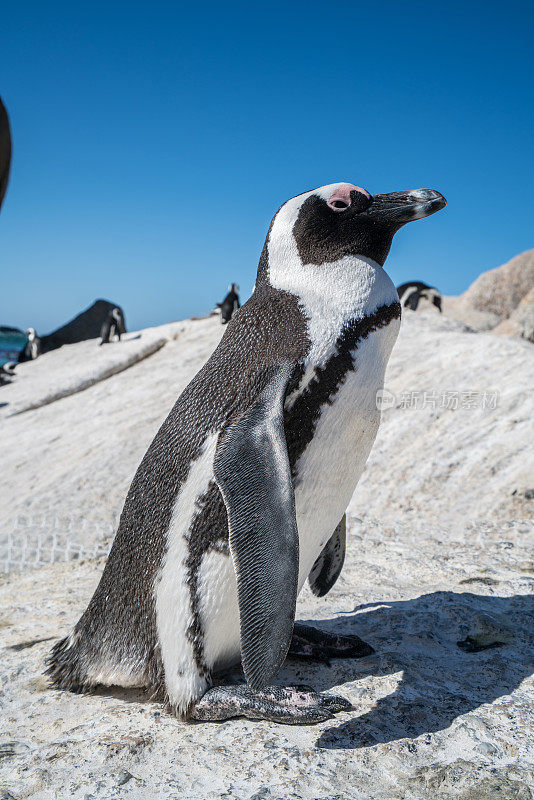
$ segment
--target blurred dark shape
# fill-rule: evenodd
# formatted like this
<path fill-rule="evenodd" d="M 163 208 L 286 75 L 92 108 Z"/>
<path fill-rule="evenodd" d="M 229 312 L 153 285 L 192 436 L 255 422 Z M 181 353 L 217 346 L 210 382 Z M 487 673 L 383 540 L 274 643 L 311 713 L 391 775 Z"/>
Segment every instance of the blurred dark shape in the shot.
<path fill-rule="evenodd" d="M 420 300 L 423 299 L 427 300 L 442 312 L 442 300 L 440 292 L 436 288 L 432 287 L 425 283 L 418 281 L 412 281 L 398 285 L 397 291 L 402 307 L 410 309 L 414 311 L 417 310 Z"/>
<path fill-rule="evenodd" d="M 11 144 L 11 137 L 9 119 L 4 105 L 0 97 L 0 206 L 1 206 L 7 187 L 9 177 L 12 147 Z"/>
<path fill-rule="evenodd" d="M 100 334 L 101 338 L 100 345 L 110 343 L 116 335 L 120 342 L 121 334 L 126 332 L 124 317 L 121 307 L 116 306 L 108 313 L 106 318 L 102 325 Z"/>
<path fill-rule="evenodd" d="M 0 386 L 10 382 L 15 376 L 15 370 L 16 364 L 11 362 L 6 362 L 0 366 Z"/>
<path fill-rule="evenodd" d="M 505 646 L 505 642 L 497 641 L 486 643 L 479 643 L 474 639 L 469 636 L 462 640 L 457 642 L 458 647 L 465 652 L 470 653 L 477 653 L 485 650 L 503 646 Z"/>
<path fill-rule="evenodd" d="M 237 284 L 233 283 L 229 285 L 229 292 L 221 303 L 217 303 L 217 305 L 221 310 L 221 319 L 223 325 L 230 321 L 235 311 L 240 308 L 239 295 L 238 296 L 239 287 Z"/>
<path fill-rule="evenodd" d="M 88 308 L 63 326 L 49 334 L 41 337 L 41 347 L 43 353 L 56 349 L 66 344 L 71 344 L 100 337 L 103 325 L 108 318 L 111 311 L 119 309 L 122 319 L 122 328 L 121 333 L 126 333 L 123 310 L 116 304 L 103 299 L 98 299 Z"/>

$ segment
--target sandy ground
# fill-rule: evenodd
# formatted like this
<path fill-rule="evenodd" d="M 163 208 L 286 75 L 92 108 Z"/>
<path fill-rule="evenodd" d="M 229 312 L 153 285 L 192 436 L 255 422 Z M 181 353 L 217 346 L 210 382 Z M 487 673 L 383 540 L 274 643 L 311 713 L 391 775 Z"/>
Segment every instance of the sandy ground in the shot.
<path fill-rule="evenodd" d="M 344 694 L 355 708 L 320 726 L 291 727 L 239 719 L 221 724 L 184 725 L 140 693 L 112 690 L 86 697 L 47 689 L 42 663 L 53 639 L 65 634 L 86 605 L 105 561 L 94 557 L 107 548 L 132 475 L 156 430 L 179 393 L 216 345 L 223 330 L 216 318 L 183 323 L 160 333 L 166 342 L 151 355 L 84 389 L 83 382 L 96 373 L 97 350 L 86 344 L 59 350 L 66 362 L 53 383 L 39 362 L 21 366 L 25 389 L 2 391 L 3 502 L 0 512 L 0 567 L 12 571 L 1 579 L 0 797 L 7 798 L 195 798 L 358 800 L 531 799 L 534 784 L 532 726 L 533 535 L 532 391 L 534 372 L 532 344 L 466 330 L 461 324 L 430 313 L 406 313 L 388 371 L 383 423 L 365 473 L 350 505 L 348 556 L 341 578 L 327 597 L 317 600 L 306 588 L 299 599 L 298 617 L 334 631 L 356 633 L 374 646 L 376 654 L 363 660 L 310 666 L 288 660 L 277 681 L 307 683 L 317 689 Z M 15 406 L 60 391 L 64 383 L 70 395 L 11 417 Z M 29 569 L 30 562 L 70 557 L 78 560 Z M 489 649 L 466 652 L 457 643 L 467 641 Z M 113 346 L 114 364 L 123 363 L 123 344 Z"/>

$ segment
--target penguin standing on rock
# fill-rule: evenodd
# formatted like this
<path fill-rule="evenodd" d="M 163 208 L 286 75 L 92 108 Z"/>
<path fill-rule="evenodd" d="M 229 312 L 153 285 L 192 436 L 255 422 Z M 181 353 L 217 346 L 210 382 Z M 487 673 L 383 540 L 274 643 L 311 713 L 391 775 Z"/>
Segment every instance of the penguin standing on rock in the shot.
<path fill-rule="evenodd" d="M 40 355 L 42 351 L 41 340 L 34 328 L 31 327 L 27 329 L 26 333 L 28 340 L 24 348 L 21 352 L 18 359 L 19 363 L 34 360 Z"/>
<path fill-rule="evenodd" d="M 119 307 L 115 307 L 108 312 L 107 316 L 102 325 L 101 330 L 101 338 L 100 345 L 110 343 L 116 335 L 119 342 L 121 339 L 121 333 L 125 333 L 125 325 L 123 312 Z"/>
<path fill-rule="evenodd" d="M 239 286 L 233 282 L 229 287 L 229 291 L 222 303 L 217 303 L 217 305 L 221 310 L 221 318 L 222 324 L 228 323 L 231 319 L 235 311 L 240 308 L 239 295 L 238 296 Z"/>
<path fill-rule="evenodd" d="M 383 268 L 394 235 L 405 223 L 427 216 L 444 207 L 445 200 L 437 191 L 421 190 L 373 195 L 353 184 L 338 183 L 301 194 L 282 205 L 272 221 L 260 260 L 255 291 L 229 326 L 215 352 L 178 399 L 141 462 L 128 493 L 118 529 L 104 572 L 88 607 L 72 632 L 52 649 L 48 670 L 53 686 L 82 692 L 98 685 L 144 686 L 164 697 L 174 713 L 189 720 L 220 720 L 238 716 L 296 724 L 322 721 L 351 705 L 341 697 L 317 693 L 308 687 L 270 685 L 287 655 L 307 658 L 360 657 L 374 651 L 357 637 L 332 635 L 295 622 L 296 598 L 307 577 L 315 594 L 324 595 L 336 581 L 343 562 L 345 539 L 344 515 L 376 435 L 380 420 L 375 401 L 400 324 L 400 306 L 396 290 Z M 213 685 L 218 672 L 242 661 L 246 685 Z"/>

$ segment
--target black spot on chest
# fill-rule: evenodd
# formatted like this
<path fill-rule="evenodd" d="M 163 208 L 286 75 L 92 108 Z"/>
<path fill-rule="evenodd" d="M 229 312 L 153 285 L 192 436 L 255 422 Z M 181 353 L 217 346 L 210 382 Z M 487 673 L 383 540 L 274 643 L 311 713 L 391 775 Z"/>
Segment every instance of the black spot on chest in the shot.
<path fill-rule="evenodd" d="M 356 321 L 351 321 L 346 324 L 337 340 L 334 353 L 323 367 L 316 367 L 314 376 L 303 391 L 297 398 L 291 408 L 286 410 L 284 422 L 289 458 L 293 476 L 295 478 L 297 462 L 313 438 L 322 407 L 326 404 L 332 404 L 339 389 L 345 381 L 348 373 L 355 369 L 354 353 L 360 342 L 367 338 L 369 334 L 386 326 L 395 318 L 400 318 L 401 312 L 400 304 L 395 302 L 389 305 L 382 305 L 375 313 Z M 288 389 L 287 396 L 297 387 L 303 376 L 304 370 L 302 366 Z"/>

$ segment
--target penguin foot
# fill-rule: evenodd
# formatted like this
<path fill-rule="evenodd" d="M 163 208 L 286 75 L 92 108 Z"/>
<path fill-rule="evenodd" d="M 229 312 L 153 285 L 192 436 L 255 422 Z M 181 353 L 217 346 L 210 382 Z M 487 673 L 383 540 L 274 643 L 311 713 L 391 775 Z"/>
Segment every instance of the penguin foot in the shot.
<path fill-rule="evenodd" d="M 270 686 L 260 691 L 254 691 L 246 684 L 217 686 L 209 689 L 194 706 L 189 718 L 198 721 L 221 721 L 236 717 L 244 717 L 255 720 L 266 720 L 286 724 L 315 724 L 332 718 L 335 713 L 352 709 L 352 705 L 344 697 L 314 692 L 309 686 Z"/>
<path fill-rule="evenodd" d="M 319 629 L 299 623 L 295 623 L 292 640 L 287 656 L 305 660 L 314 660 L 329 664 L 332 658 L 358 658 L 370 655 L 376 651 L 356 635 L 346 636 L 328 633 Z"/>

